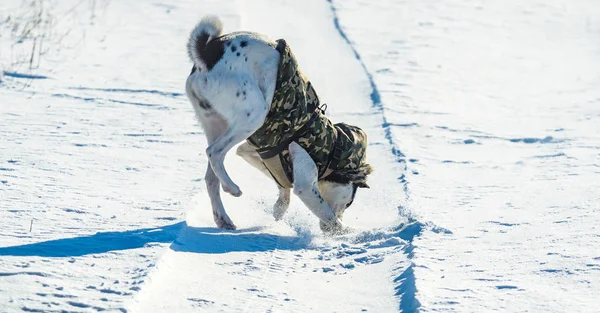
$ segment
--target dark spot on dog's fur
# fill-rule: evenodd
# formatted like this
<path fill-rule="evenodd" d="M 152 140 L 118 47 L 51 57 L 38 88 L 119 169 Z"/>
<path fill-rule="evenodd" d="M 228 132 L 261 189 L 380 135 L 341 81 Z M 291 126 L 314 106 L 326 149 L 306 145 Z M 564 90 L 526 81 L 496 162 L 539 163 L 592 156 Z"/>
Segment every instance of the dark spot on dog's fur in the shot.
<path fill-rule="evenodd" d="M 250 113 L 248 112 L 246 114 L 248 118 L 250 115 Z"/>
<path fill-rule="evenodd" d="M 234 52 L 236 52 L 237 48 L 235 45 L 232 45 L 231 47 L 231 51 Z"/>
<path fill-rule="evenodd" d="M 203 32 L 197 39 L 196 46 L 197 52 L 200 57 L 205 64 L 208 70 L 211 70 L 214 66 L 221 58 L 224 52 L 224 41 L 215 39 L 208 42 L 209 35 Z"/>
<path fill-rule="evenodd" d="M 240 52 L 237 52 L 236 56 L 237 54 L 238 58 L 240 56 Z"/>
<path fill-rule="evenodd" d="M 199 102 L 199 106 L 204 109 L 207 110 L 211 109 L 212 108 L 210 104 L 206 101 L 200 100 Z"/>
<path fill-rule="evenodd" d="M 213 156 L 212 155 L 210 152 L 208 155 L 209 158 Z"/>
<path fill-rule="evenodd" d="M 246 91 L 244 89 L 243 94 L 245 97 L 246 95 Z"/>
<path fill-rule="evenodd" d="M 230 41 L 226 41 L 225 44 L 228 48 L 231 44 L 231 42 Z"/>
<path fill-rule="evenodd" d="M 238 92 L 240 91 L 236 92 L 236 97 L 239 97 L 240 96 L 240 92 Z"/>
<path fill-rule="evenodd" d="M 240 44 L 241 47 L 243 47 L 247 46 L 248 42 L 246 41 L 241 41 Z"/>
<path fill-rule="evenodd" d="M 247 56 L 246 58 L 245 56 L 245 62 L 249 61 L 248 60 Z"/>

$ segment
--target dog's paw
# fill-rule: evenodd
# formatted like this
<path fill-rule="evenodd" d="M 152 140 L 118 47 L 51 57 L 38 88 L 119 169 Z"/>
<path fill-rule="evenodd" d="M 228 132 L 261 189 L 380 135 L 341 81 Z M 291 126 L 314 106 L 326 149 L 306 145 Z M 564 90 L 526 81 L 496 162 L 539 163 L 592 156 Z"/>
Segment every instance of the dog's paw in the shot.
<path fill-rule="evenodd" d="M 273 216 L 277 222 L 278 221 L 282 219 L 282 218 L 285 214 L 289 206 L 289 202 L 288 204 L 284 203 L 281 199 L 278 199 L 274 205 L 273 208 Z"/>
<path fill-rule="evenodd" d="M 242 194 L 242 192 L 238 186 L 234 184 L 230 186 L 223 184 L 222 183 L 222 188 L 224 192 L 228 193 L 235 197 L 240 197 Z"/>
<path fill-rule="evenodd" d="M 221 216 L 215 215 L 214 218 L 214 220 L 218 228 L 229 230 L 236 230 L 237 227 L 236 227 L 228 216 Z"/>
<path fill-rule="evenodd" d="M 345 235 L 350 233 L 354 231 L 353 229 L 347 226 L 346 226 L 338 220 L 337 222 L 328 224 L 323 222 L 324 221 L 320 221 L 319 225 L 324 234 L 328 236 L 334 236 Z"/>

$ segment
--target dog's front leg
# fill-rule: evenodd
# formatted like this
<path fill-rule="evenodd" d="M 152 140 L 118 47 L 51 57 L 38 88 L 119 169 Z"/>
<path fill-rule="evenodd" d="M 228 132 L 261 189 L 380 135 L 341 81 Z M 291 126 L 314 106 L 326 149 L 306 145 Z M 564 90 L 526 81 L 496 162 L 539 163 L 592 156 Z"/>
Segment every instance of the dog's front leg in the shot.
<path fill-rule="evenodd" d="M 294 142 L 289 145 L 289 150 L 293 168 L 294 192 L 303 202 L 320 220 L 324 227 L 320 227 L 325 231 L 332 232 L 342 231 L 343 227 L 341 220 L 336 216 L 333 210 L 327 202 L 322 197 L 317 185 L 318 177 L 318 171 L 316 165 L 310 156 L 301 146 Z"/>
<path fill-rule="evenodd" d="M 273 216 L 277 222 L 278 221 L 284 216 L 284 215 L 289 207 L 290 201 L 290 189 L 286 188 L 283 188 L 278 186 L 279 188 L 279 196 L 276 202 L 273 207 Z"/>

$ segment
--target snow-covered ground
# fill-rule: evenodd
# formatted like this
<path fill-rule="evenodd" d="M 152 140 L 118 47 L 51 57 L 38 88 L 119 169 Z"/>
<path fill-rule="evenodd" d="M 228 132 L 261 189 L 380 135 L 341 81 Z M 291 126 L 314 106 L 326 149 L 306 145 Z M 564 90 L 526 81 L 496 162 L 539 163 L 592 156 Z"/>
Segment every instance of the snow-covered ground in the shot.
<path fill-rule="evenodd" d="M 595 1 L 396 1 L 215 1 L 48 1 L 57 16 L 56 35 L 72 29 L 65 39 L 55 43 L 34 72 L 14 63 L 31 42 L 15 44 L 7 29 L 22 0 L 0 2 L 0 65 L 6 69 L 0 80 L 0 312 L 63 312 L 112 311 L 143 312 L 412 312 L 417 311 L 500 312 L 594 312 L 600 288 L 600 67 L 600 5 Z M 324 102 L 332 119 L 362 126 L 369 134 L 369 161 L 376 169 L 370 180 L 371 189 L 362 189 L 343 219 L 358 232 L 341 238 L 323 238 L 314 216 L 295 198 L 284 221 L 275 223 L 269 213 L 277 193 L 274 185 L 232 153 L 225 162 L 229 172 L 245 193 L 241 198 L 224 197 L 226 209 L 238 228 L 237 232 L 216 230 L 204 184 L 206 142 L 184 93 L 184 83 L 191 66 L 184 49 L 188 33 L 202 15 L 219 14 L 227 31 L 250 30 L 287 40 Z"/>

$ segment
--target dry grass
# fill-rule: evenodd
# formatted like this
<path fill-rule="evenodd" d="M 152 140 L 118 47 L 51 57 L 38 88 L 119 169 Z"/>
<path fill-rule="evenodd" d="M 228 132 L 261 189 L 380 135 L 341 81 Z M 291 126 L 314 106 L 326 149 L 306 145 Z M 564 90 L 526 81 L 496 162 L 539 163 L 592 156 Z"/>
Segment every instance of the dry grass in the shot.
<path fill-rule="evenodd" d="M 46 56 L 51 53 L 58 53 L 62 50 L 72 48 L 82 41 L 85 37 L 86 26 L 93 25 L 98 16 L 98 10 L 103 10 L 109 4 L 109 0 L 75 0 L 68 4 L 63 0 L 22 0 L 20 6 L 10 10 L 2 16 L 0 11 L 0 45 L 6 45 L 0 49 L 0 66 L 4 71 L 25 68 L 31 71 L 39 68 Z"/>

